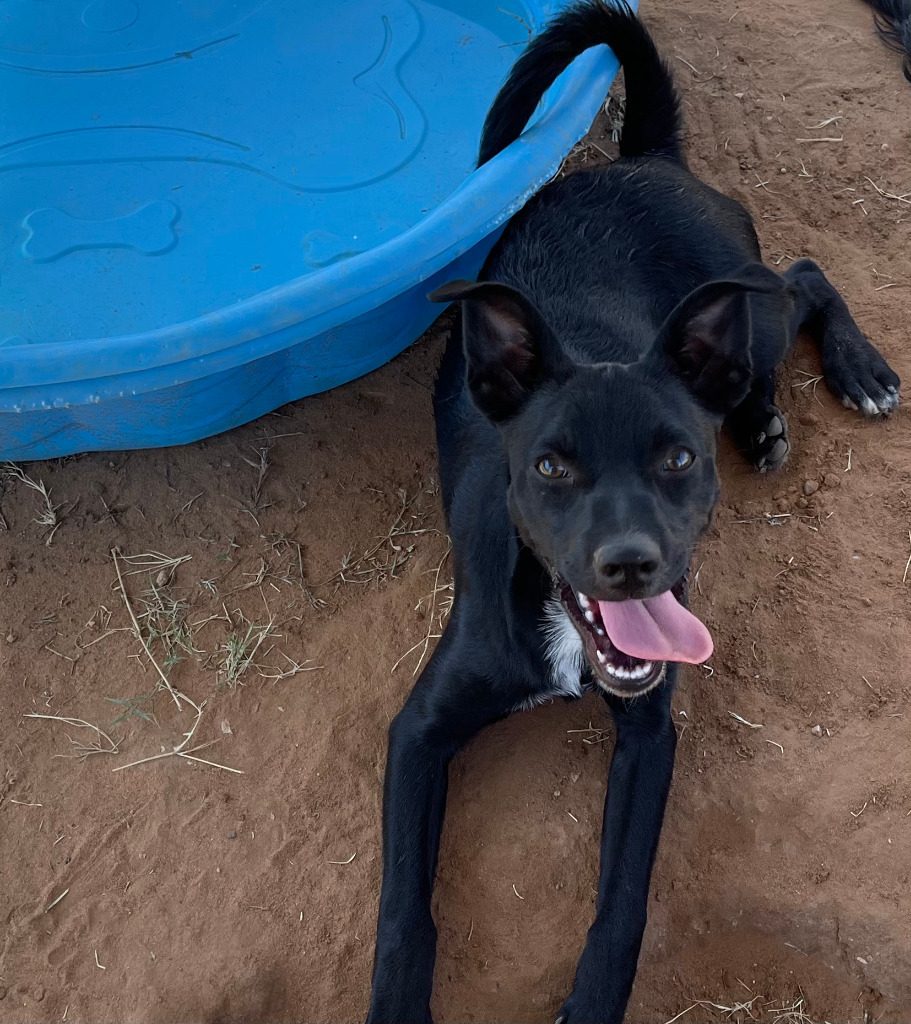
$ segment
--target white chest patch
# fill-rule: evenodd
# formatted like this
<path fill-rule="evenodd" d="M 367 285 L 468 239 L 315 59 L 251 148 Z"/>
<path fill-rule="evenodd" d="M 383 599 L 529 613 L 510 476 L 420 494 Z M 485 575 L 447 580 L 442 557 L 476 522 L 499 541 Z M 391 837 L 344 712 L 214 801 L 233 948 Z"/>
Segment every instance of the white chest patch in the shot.
<path fill-rule="evenodd" d="M 581 676 L 585 663 L 583 641 L 559 600 L 553 599 L 546 605 L 544 630 L 545 640 L 545 656 L 550 669 L 551 681 L 550 692 L 542 696 L 542 700 L 553 696 L 581 696 L 582 692 Z"/>

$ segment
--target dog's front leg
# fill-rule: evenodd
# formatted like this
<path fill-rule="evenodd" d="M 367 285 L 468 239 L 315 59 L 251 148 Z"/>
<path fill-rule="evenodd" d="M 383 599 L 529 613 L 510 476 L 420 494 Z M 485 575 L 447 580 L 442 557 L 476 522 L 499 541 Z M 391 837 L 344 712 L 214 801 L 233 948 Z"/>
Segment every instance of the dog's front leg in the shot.
<path fill-rule="evenodd" d="M 616 744 L 609 777 L 602 833 L 600 876 L 596 915 L 578 965 L 573 990 L 557 1018 L 565 1024 L 621 1024 L 634 979 L 646 919 L 650 879 L 672 777 L 676 740 L 670 707 L 677 667 L 669 665 L 668 681 L 645 696 L 626 703 L 622 698 L 608 697 L 616 728 Z"/>
<path fill-rule="evenodd" d="M 391 724 L 384 787 L 383 832 L 383 871 L 374 970 L 368 1024 L 423 1024 L 431 1021 L 430 1004 L 436 948 L 436 929 L 431 916 L 431 901 L 446 800 L 448 763 L 459 748 L 488 722 L 500 716 L 486 681 L 477 674 L 477 649 L 460 658 L 458 643 L 451 643 L 445 635 L 404 707 Z"/>

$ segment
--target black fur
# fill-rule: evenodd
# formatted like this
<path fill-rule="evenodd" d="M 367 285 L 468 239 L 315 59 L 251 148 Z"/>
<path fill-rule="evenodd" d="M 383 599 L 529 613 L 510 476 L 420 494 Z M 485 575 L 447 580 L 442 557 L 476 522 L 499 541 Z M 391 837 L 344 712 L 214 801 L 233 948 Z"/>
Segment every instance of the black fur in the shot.
<path fill-rule="evenodd" d="M 435 293 L 437 301 L 460 301 L 461 310 L 441 367 L 434 399 L 443 499 L 453 546 L 455 601 L 443 636 L 390 732 L 384 796 L 383 875 L 369 1022 L 429 1022 L 436 935 L 430 909 L 450 758 L 485 725 L 542 699 L 584 688 L 602 691 L 613 717 L 617 736 L 606 798 L 597 907 L 572 990 L 559 1015 L 564 1022 L 620 1022 L 626 1008 L 646 919 L 649 880 L 670 784 L 676 738 L 669 708 L 678 666 L 657 664 L 641 683 L 611 675 L 595 657 L 606 642 L 587 626 L 576 592 L 600 601 L 655 597 L 670 589 L 683 602 L 687 565 L 717 502 L 716 442 L 725 417 L 740 447 L 759 469 L 776 469 L 788 452 L 786 421 L 774 403 L 774 371 L 803 327 L 819 342 L 827 383 L 840 398 L 876 417 L 897 406 L 899 379 L 859 331 L 843 301 L 814 262 L 802 259 L 781 276 L 762 266 L 757 239 L 747 210 L 693 177 L 680 159 L 678 107 L 669 72 L 641 24 L 628 10 L 589 0 L 557 18 L 521 57 L 488 116 L 480 156 L 487 159 L 515 139 L 551 80 L 584 48 L 607 42 L 623 60 L 628 93 L 622 158 L 605 169 L 580 172 L 552 182 L 512 220 L 476 283 L 454 282 Z M 559 622 L 580 656 L 567 670 L 548 643 L 548 622 Z"/>
<path fill-rule="evenodd" d="M 865 0 L 873 9 L 877 29 L 880 36 L 891 49 L 904 54 L 902 67 L 905 78 L 911 83 L 911 0 Z"/>
<path fill-rule="evenodd" d="M 635 18 L 624 0 L 619 0 L 615 6 L 603 4 L 596 8 L 584 3 L 571 6 L 555 21 L 534 38 L 513 67 L 507 81 L 496 98 L 485 121 L 479 153 L 479 166 L 493 158 L 522 132 L 544 92 L 582 51 L 599 43 L 610 45 L 623 69 L 627 87 L 626 117 L 620 141 L 620 156 L 664 155 L 681 160 L 679 101 L 673 86 L 671 75 L 644 26 Z M 883 0 L 898 3 L 902 0 Z"/>

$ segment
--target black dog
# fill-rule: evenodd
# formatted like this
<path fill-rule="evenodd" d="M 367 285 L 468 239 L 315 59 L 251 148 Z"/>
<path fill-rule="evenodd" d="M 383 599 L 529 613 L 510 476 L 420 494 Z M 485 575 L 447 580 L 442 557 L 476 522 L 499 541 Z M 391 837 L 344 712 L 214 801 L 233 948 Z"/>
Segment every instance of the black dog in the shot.
<path fill-rule="evenodd" d="M 701 663 L 712 651 L 708 630 L 684 607 L 686 569 L 719 495 L 715 461 L 717 434 L 725 418 L 738 445 L 760 470 L 780 467 L 788 452 L 786 420 L 775 404 L 774 372 L 802 328 L 819 342 L 827 384 L 846 405 L 877 417 L 897 408 L 899 379 L 862 335 L 838 293 L 813 261 L 799 260 L 782 277 L 761 265 L 758 241 L 746 209 L 692 177 L 681 154 L 678 104 L 670 74 L 644 27 L 629 10 L 589 0 L 566 11 L 528 46 L 498 96 L 485 124 L 479 162 L 485 162 L 518 137 L 547 87 L 583 49 L 607 42 L 624 67 L 628 103 L 618 161 L 605 169 L 577 173 L 551 183 L 514 218 L 476 283 L 453 282 L 431 296 L 438 301 L 461 301 L 461 318 L 445 353 L 435 398 L 441 481 L 455 561 L 455 603 L 444 635 L 390 732 L 385 784 L 383 877 L 369 1022 L 428 1022 L 437 936 L 430 909 L 451 757 L 485 725 L 549 698 L 601 691 L 614 715 L 616 742 L 605 808 L 597 910 L 561 1022 L 620 1022 L 631 990 L 645 922 L 650 876 L 670 784 L 676 739 L 669 708 L 679 662 Z"/>
<path fill-rule="evenodd" d="M 905 78 L 911 83 L 911 0 L 866 0 L 873 9 L 878 33 L 885 43 L 892 49 L 903 54 L 902 68 Z"/>

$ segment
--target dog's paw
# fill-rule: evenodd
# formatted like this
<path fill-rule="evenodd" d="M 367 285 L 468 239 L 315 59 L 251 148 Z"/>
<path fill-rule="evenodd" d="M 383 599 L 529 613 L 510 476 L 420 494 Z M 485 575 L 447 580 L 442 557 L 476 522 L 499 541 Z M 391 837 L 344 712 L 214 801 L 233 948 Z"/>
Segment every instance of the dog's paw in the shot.
<path fill-rule="evenodd" d="M 867 417 L 875 418 L 890 415 L 899 405 L 900 379 L 876 349 L 860 334 L 848 345 L 840 346 L 824 360 L 824 372 L 827 385 L 836 397 L 848 408 L 861 411 Z"/>
<path fill-rule="evenodd" d="M 782 466 L 790 451 L 786 416 L 773 404 L 766 409 L 768 418 L 763 426 L 751 439 L 751 453 L 754 464 L 760 472 L 774 471 Z"/>
<path fill-rule="evenodd" d="M 609 1000 L 587 997 L 582 993 L 574 991 L 561 1008 L 555 1020 L 555 1024 L 622 1024 L 624 1014 L 622 1009 L 617 1008 L 611 1009 L 609 1005 Z"/>

